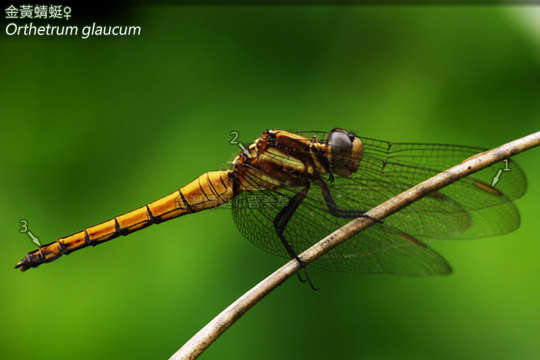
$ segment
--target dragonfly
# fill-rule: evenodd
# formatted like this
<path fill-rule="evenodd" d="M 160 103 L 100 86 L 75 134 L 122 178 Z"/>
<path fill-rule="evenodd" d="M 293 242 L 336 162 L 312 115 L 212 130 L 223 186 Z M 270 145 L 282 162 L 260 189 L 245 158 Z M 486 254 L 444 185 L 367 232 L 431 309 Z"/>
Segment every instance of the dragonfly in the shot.
<path fill-rule="evenodd" d="M 230 169 L 206 172 L 185 186 L 162 198 L 119 216 L 42 246 L 26 255 L 15 267 L 24 271 L 90 245 L 94 246 L 163 221 L 227 204 L 231 205 L 233 221 L 241 233 L 251 242 L 269 253 L 298 260 L 307 281 L 314 287 L 298 254 L 352 219 L 365 216 L 366 211 L 428 178 L 485 150 L 479 147 L 442 144 L 392 142 L 359 136 L 350 131 L 336 128 L 328 132 L 293 132 L 282 130 L 267 130 L 235 158 Z M 374 224 L 315 261 L 314 266 L 333 271 L 421 276 L 450 274 L 452 270 L 447 260 L 427 244 L 432 240 L 465 239 L 507 234 L 520 226 L 520 216 L 514 201 L 525 193 L 527 186 L 525 174 L 514 160 L 505 159 L 426 196 L 385 219 L 374 219 Z"/>

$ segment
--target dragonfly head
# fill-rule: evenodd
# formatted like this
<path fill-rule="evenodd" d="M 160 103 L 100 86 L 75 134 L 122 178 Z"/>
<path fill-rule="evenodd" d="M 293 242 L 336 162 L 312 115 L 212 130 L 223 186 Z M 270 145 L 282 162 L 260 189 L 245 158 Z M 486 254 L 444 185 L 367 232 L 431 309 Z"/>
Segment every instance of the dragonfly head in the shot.
<path fill-rule="evenodd" d="M 326 140 L 326 144 L 328 148 L 327 157 L 332 171 L 341 176 L 347 177 L 358 170 L 358 163 L 363 155 L 363 146 L 362 141 L 351 132 L 337 128 L 331 130 Z"/>

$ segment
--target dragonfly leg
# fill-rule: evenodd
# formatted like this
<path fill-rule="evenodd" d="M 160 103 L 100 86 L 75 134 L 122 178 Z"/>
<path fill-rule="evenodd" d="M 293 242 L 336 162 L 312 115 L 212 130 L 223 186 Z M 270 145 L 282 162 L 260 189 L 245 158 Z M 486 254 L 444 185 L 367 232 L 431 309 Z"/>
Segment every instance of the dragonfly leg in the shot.
<path fill-rule="evenodd" d="M 281 241 L 290 257 L 297 260 L 304 274 L 306 279 L 302 279 L 299 273 L 297 273 L 300 281 L 303 282 L 307 281 L 313 290 L 318 290 L 311 281 L 304 262 L 300 259 L 290 244 L 283 235 L 283 233 L 289 221 L 306 196 L 309 190 L 309 183 L 307 183 L 305 187 L 292 198 L 290 199 L 288 203 L 277 215 L 274 220 L 274 227 Z"/>
<path fill-rule="evenodd" d="M 336 217 L 345 218 L 353 218 L 364 217 L 369 219 L 376 223 L 382 223 L 382 220 L 377 219 L 365 214 L 366 210 L 347 209 L 343 209 L 339 208 L 333 199 L 329 190 L 326 183 L 322 179 L 318 179 L 317 182 L 321 189 L 322 194 L 324 198 L 330 213 Z"/>

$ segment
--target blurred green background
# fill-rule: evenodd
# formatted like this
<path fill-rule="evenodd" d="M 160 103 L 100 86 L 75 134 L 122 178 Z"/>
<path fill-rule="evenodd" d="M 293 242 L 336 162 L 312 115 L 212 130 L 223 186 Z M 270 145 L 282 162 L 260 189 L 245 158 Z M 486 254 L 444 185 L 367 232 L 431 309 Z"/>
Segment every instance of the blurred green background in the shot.
<path fill-rule="evenodd" d="M 256 249 L 235 229 L 229 209 L 205 212 L 167 222 L 93 248 L 85 249 L 22 274 L 11 267 L 34 247 L 19 230 L 19 218 L 28 219 L 30 230 L 46 243 L 142 205 L 171 192 L 206 171 L 226 168 L 239 149 L 229 143 L 231 130 L 238 130 L 243 141 L 250 142 L 267 128 L 323 130 L 341 126 L 362 135 L 396 141 L 443 142 L 491 147 L 538 130 L 540 123 L 540 38 L 533 28 L 540 20 L 528 7 L 452 7 L 282 6 L 232 7 L 149 6 L 132 8 L 130 17 L 112 22 L 143 25 L 143 36 L 130 39 L 57 39 L 0 37 L 2 126 L 0 137 L 1 184 L 0 359 L 165 359 L 221 310 L 285 261 Z M 522 228 L 509 235 L 471 241 L 439 242 L 432 245 L 452 263 L 455 274 L 441 278 L 411 278 L 375 275 L 352 275 L 310 270 L 319 293 L 291 278 L 243 317 L 202 356 L 209 359 L 342 358 L 367 359 L 537 359 L 540 352 L 540 238 L 540 165 L 538 148 L 515 157 L 528 174 L 529 192 L 517 202 L 522 215 Z"/>

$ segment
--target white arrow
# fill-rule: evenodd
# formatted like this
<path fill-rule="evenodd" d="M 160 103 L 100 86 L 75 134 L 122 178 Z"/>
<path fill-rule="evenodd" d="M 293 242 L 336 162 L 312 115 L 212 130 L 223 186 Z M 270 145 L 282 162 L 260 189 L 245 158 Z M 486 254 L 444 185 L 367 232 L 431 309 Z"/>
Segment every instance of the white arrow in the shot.
<path fill-rule="evenodd" d="M 43 246 L 40 243 L 39 238 L 38 238 L 30 231 L 27 232 L 27 233 L 30 238 L 31 238 L 32 242 L 38 246 L 39 247 Z"/>
<path fill-rule="evenodd" d="M 491 187 L 493 187 L 500 181 L 500 177 L 502 173 L 503 169 L 499 169 L 497 173 L 492 180 Z"/>

